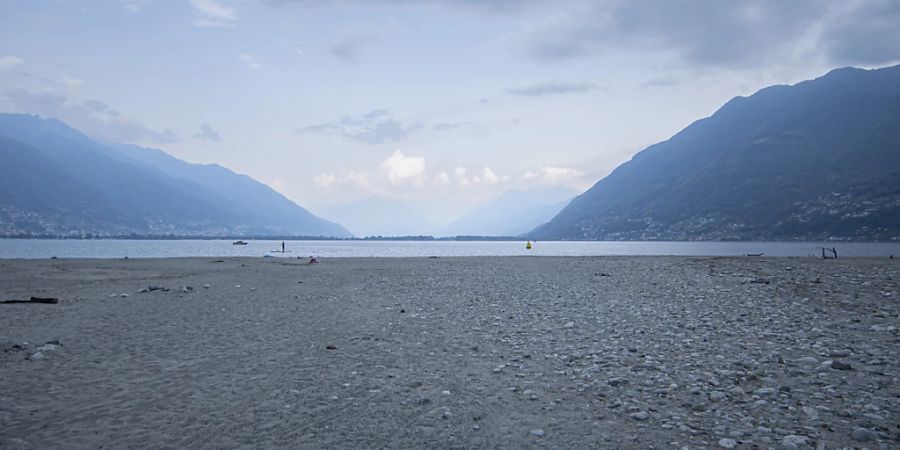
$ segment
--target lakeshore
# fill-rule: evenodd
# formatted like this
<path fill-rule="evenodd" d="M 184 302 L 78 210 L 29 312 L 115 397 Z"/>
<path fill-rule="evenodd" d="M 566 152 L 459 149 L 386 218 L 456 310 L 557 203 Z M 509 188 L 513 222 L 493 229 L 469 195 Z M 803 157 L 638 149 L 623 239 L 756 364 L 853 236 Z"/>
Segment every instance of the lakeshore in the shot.
<path fill-rule="evenodd" d="M 236 258 L 0 260 L 0 300 L 57 297 L 59 304 L 0 304 L 0 448 L 426 448 L 836 448 L 845 447 L 894 448 L 900 445 L 900 302 L 900 261 L 880 258 L 562 257 L 479 257 L 475 258 L 325 258 L 318 265 L 291 258 Z"/>

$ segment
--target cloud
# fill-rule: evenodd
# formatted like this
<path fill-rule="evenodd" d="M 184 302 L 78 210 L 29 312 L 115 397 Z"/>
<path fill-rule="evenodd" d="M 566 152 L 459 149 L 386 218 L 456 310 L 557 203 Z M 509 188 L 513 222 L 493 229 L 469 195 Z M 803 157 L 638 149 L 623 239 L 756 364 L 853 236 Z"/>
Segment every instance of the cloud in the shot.
<path fill-rule="evenodd" d="M 433 182 L 433 186 L 446 186 L 450 184 L 450 177 L 446 171 L 441 171 L 434 177 Z"/>
<path fill-rule="evenodd" d="M 232 26 L 237 22 L 238 18 L 237 14 L 234 8 L 224 5 L 217 0 L 190 0 L 191 4 L 198 13 L 198 17 L 193 24 L 200 26 L 211 27 L 224 26 Z"/>
<path fill-rule="evenodd" d="M 748 0 L 739 3 L 716 0 L 670 1 L 630 0 L 578 3 L 579 7 L 560 12 L 559 17 L 532 35 L 528 53 L 541 61 L 555 61 L 600 55 L 616 52 L 648 52 L 652 54 L 669 54 L 685 64 L 729 68 L 743 68 L 778 62 L 797 64 L 797 57 L 824 57 L 834 64 L 861 62 L 876 64 L 892 62 L 900 58 L 900 3 L 890 0 L 866 0 L 853 2 L 805 0 Z"/>
<path fill-rule="evenodd" d="M 889 0 L 875 0 L 856 4 L 855 8 L 837 15 L 821 35 L 821 40 L 831 60 L 843 64 L 866 65 L 878 65 L 900 61 L 900 2 Z"/>
<path fill-rule="evenodd" d="M 540 179 L 548 184 L 554 185 L 561 184 L 568 184 L 574 181 L 577 181 L 585 174 L 577 169 L 562 167 L 546 166 L 541 168 Z"/>
<path fill-rule="evenodd" d="M 252 54 L 245 54 L 247 53 L 239 55 L 239 59 L 245 63 L 250 69 L 257 70 L 261 70 L 263 67 L 263 65 L 257 62 Z"/>
<path fill-rule="evenodd" d="M 487 184 L 496 184 L 502 181 L 501 177 L 497 176 L 493 171 L 493 170 L 488 167 L 483 167 L 482 178 Z"/>
<path fill-rule="evenodd" d="M 386 171 L 389 182 L 395 185 L 408 182 L 420 182 L 425 170 L 426 161 L 424 157 L 412 157 L 404 155 L 401 150 L 397 150 L 388 158 L 381 163 L 381 167 Z"/>
<path fill-rule="evenodd" d="M 325 173 L 318 175 L 314 176 L 313 180 L 316 185 L 322 188 L 329 188 L 337 182 L 337 178 L 335 174 L 331 173 L 332 174 L 326 174 Z"/>
<path fill-rule="evenodd" d="M 139 12 L 147 1 L 148 0 L 123 0 L 123 7 L 127 10 L 133 13 Z"/>
<path fill-rule="evenodd" d="M 511 88 L 506 89 L 506 93 L 522 96 L 534 96 L 556 95 L 572 93 L 581 93 L 597 89 L 597 86 L 591 83 L 575 82 L 547 82 L 523 87 Z"/>
<path fill-rule="evenodd" d="M 84 84 L 83 80 L 72 77 L 67 75 L 62 77 L 61 81 L 62 85 L 66 86 L 68 88 L 81 88 Z"/>
<path fill-rule="evenodd" d="M 662 77 L 660 78 L 655 78 L 644 82 L 640 84 L 640 88 L 654 88 L 667 87 L 672 86 L 678 83 L 677 79 L 673 77 Z"/>
<path fill-rule="evenodd" d="M 458 7 L 489 12 L 504 13 L 519 11 L 528 5 L 538 3 L 536 0 L 421 0 L 417 1 L 411 0 L 264 0 L 264 3 L 274 6 L 281 6 L 293 4 L 302 5 L 311 5 L 330 4 L 334 5 L 347 4 L 353 4 L 368 5 L 372 4 L 410 6 L 417 6 L 425 4 L 441 5 L 452 7 Z"/>
<path fill-rule="evenodd" d="M 86 133 L 105 140 L 116 142 L 132 142 L 147 141 L 159 144 L 177 142 L 179 138 L 175 132 L 169 129 L 157 130 L 124 116 L 101 101 L 95 100 L 78 101 L 70 98 L 64 93 L 49 89 L 45 90 L 33 91 L 20 88 L 10 88 L 0 92 L 14 107 L 16 112 L 28 113 L 57 118 Z"/>
<path fill-rule="evenodd" d="M 399 141 L 404 139 L 412 132 L 420 128 L 421 124 L 404 124 L 393 118 L 387 110 L 380 109 L 355 117 L 348 116 L 336 121 L 302 127 L 296 131 L 300 134 L 314 133 L 339 136 L 343 138 L 362 143 L 373 145 L 381 144 L 391 141 Z"/>
<path fill-rule="evenodd" d="M 200 131 L 194 134 L 194 137 L 210 141 L 216 142 L 220 142 L 220 135 L 209 123 L 203 122 L 200 126 Z"/>
<path fill-rule="evenodd" d="M 349 36 L 343 38 L 332 46 L 331 53 L 341 60 L 349 64 L 358 64 L 359 54 L 364 47 L 373 43 L 372 39 L 361 37 L 363 36 Z"/>
<path fill-rule="evenodd" d="M 22 59 L 16 56 L 5 56 L 0 58 L 0 71 L 7 70 L 11 69 L 24 63 Z"/>

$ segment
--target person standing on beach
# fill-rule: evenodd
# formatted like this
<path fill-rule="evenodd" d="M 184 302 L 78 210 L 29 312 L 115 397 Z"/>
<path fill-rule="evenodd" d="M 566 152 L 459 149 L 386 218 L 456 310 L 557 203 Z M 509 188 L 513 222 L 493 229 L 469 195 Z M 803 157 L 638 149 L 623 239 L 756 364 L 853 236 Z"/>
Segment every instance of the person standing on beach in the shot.
<path fill-rule="evenodd" d="M 285 253 L 285 243 L 283 240 L 281 244 L 282 248 L 282 253 Z"/>

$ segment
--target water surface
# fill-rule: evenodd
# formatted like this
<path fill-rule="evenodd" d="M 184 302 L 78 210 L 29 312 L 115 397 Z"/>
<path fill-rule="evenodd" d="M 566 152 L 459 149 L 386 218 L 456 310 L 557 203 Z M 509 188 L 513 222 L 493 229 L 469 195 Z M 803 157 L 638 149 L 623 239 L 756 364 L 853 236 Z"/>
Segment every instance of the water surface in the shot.
<path fill-rule="evenodd" d="M 36 239 L 0 239 L 0 258 L 107 258 L 216 257 L 244 256 L 307 257 L 312 255 L 324 257 L 512 256 L 517 255 L 556 256 L 657 255 L 710 256 L 736 256 L 759 253 L 769 256 L 792 256 L 801 257 L 821 255 L 820 246 L 837 248 L 839 257 L 900 255 L 900 243 L 730 242 L 618 242 L 596 241 L 537 241 L 531 250 L 526 250 L 524 241 L 286 241 L 287 253 L 280 253 L 281 241 L 252 240 L 245 246 L 232 245 L 231 240 L 58 240 Z"/>

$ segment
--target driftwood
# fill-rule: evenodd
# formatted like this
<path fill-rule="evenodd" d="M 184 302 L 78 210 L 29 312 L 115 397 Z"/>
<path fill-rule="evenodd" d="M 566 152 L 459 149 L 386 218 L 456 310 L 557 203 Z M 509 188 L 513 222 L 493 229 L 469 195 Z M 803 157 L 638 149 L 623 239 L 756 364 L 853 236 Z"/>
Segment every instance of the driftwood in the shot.
<path fill-rule="evenodd" d="M 59 298 L 49 297 L 45 298 L 41 297 L 32 297 L 28 300 L 6 300 L 0 301 L 0 303 L 4 304 L 27 303 L 53 304 L 59 303 Z"/>

